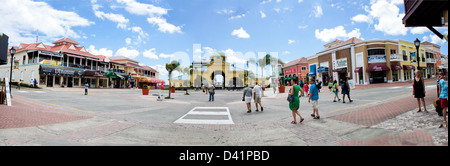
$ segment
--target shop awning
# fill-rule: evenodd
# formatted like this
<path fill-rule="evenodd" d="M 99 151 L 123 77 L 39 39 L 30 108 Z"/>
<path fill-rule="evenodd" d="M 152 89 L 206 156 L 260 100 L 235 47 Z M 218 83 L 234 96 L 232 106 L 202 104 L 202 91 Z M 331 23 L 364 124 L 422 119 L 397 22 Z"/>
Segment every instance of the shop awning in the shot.
<path fill-rule="evenodd" d="M 402 67 L 399 65 L 391 65 L 391 69 L 394 70 L 402 70 Z"/>
<path fill-rule="evenodd" d="M 403 70 L 415 70 L 416 69 L 415 66 L 409 65 L 403 65 Z"/>
<path fill-rule="evenodd" d="M 373 64 L 371 65 L 370 65 L 366 71 L 368 72 L 381 71 L 388 71 L 391 69 L 384 64 Z"/>
<path fill-rule="evenodd" d="M 101 71 L 85 71 L 85 76 L 98 77 L 104 77 L 106 76 L 105 72 Z"/>
<path fill-rule="evenodd" d="M 109 78 L 113 78 L 114 79 L 119 77 L 114 73 L 116 72 L 106 72 L 106 74 Z"/>
<path fill-rule="evenodd" d="M 337 69 L 334 69 L 333 72 L 340 72 L 345 71 L 343 72 L 347 71 L 347 68 L 341 68 Z"/>
<path fill-rule="evenodd" d="M 363 72 L 363 67 L 357 67 L 354 72 L 356 73 Z"/>
<path fill-rule="evenodd" d="M 162 83 L 165 81 L 157 79 L 156 78 L 146 77 L 139 77 L 138 80 L 140 82 L 156 83 Z"/>
<path fill-rule="evenodd" d="M 85 73 L 83 70 L 79 70 L 63 67 L 59 66 L 41 65 L 40 67 L 39 74 L 49 75 L 56 76 L 76 77 L 84 77 Z"/>
<path fill-rule="evenodd" d="M 319 73 L 329 72 L 329 68 L 327 67 L 319 67 L 317 70 L 318 74 Z"/>

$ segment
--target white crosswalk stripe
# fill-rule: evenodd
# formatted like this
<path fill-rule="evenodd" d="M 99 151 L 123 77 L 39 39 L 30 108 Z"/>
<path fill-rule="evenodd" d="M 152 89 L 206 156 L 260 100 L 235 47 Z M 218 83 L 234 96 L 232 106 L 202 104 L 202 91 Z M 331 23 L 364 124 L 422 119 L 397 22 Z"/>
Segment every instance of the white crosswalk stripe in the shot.
<path fill-rule="evenodd" d="M 228 107 L 195 107 L 190 111 L 186 114 L 174 122 L 174 123 L 181 124 L 234 124 Z"/>

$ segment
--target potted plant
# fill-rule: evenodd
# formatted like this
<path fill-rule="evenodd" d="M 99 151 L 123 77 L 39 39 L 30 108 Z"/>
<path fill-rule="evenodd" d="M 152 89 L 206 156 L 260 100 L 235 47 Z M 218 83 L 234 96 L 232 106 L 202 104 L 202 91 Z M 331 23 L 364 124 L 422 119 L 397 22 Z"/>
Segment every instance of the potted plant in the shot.
<path fill-rule="evenodd" d="M 142 91 L 143 95 L 149 95 L 149 86 L 144 84 L 144 87 L 143 85 Z"/>
<path fill-rule="evenodd" d="M 171 93 L 175 93 L 175 87 L 173 85 L 170 89 Z"/>
<path fill-rule="evenodd" d="M 283 85 L 282 84 L 279 88 L 279 93 L 285 93 L 285 86 Z"/>

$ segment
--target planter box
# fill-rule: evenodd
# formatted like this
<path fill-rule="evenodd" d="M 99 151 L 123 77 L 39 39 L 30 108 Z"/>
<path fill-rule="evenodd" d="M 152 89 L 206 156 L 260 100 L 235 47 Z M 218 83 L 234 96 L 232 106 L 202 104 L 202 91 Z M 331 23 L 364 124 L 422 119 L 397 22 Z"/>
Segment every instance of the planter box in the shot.
<path fill-rule="evenodd" d="M 175 93 L 175 88 L 171 88 L 171 93 Z"/>
<path fill-rule="evenodd" d="M 280 86 L 279 89 L 279 93 L 285 93 L 285 86 Z"/>
<path fill-rule="evenodd" d="M 142 89 L 143 96 L 144 95 L 149 95 L 149 89 Z"/>

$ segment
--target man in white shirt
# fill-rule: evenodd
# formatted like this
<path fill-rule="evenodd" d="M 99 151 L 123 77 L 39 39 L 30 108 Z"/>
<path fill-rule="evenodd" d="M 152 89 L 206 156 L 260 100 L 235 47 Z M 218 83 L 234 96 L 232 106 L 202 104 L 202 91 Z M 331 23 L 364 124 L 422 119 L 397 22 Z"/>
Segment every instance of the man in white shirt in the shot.
<path fill-rule="evenodd" d="M 260 85 L 259 87 L 259 83 L 256 83 L 255 87 L 253 88 L 254 98 L 256 108 L 256 112 L 260 111 L 258 109 L 258 104 L 260 105 L 261 109 L 262 112 L 263 110 L 263 106 L 261 104 L 261 95 L 262 89 Z"/>

